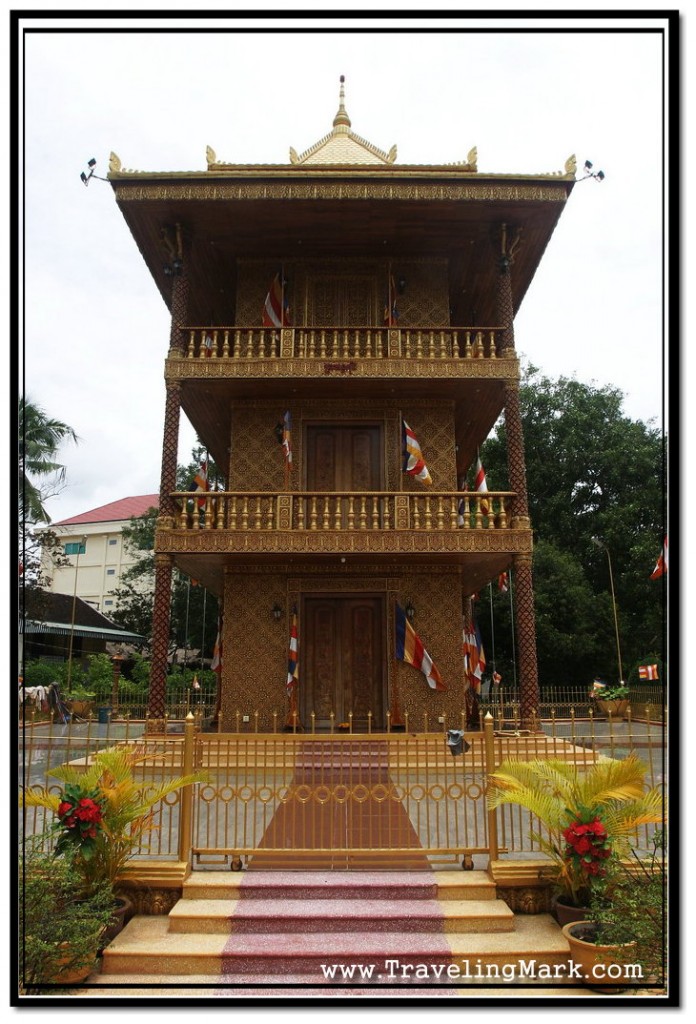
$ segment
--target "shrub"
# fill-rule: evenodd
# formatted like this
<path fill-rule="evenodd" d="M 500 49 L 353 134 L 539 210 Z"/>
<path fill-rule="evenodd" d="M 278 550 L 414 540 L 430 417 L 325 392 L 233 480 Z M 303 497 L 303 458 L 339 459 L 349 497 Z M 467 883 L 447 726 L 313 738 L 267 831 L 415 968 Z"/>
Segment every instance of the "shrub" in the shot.
<path fill-rule="evenodd" d="M 108 882 L 96 886 L 89 896 L 84 896 L 81 879 L 67 859 L 25 850 L 20 866 L 19 903 L 19 989 L 28 992 L 41 991 L 42 986 L 61 981 L 61 974 L 90 970 L 94 964 L 102 935 L 112 916 L 114 895 Z"/>

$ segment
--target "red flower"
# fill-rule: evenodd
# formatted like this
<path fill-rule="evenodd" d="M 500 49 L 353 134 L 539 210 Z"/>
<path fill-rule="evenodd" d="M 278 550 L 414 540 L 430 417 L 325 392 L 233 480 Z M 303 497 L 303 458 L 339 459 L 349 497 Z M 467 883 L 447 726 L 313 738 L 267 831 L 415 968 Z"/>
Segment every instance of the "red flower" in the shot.
<path fill-rule="evenodd" d="M 73 806 L 70 802 L 66 801 L 61 801 L 58 807 L 57 813 L 60 819 L 66 815 L 73 810 Z"/>
<path fill-rule="evenodd" d="M 99 823 L 102 818 L 102 811 L 98 804 L 90 798 L 84 798 L 79 801 L 78 808 L 75 813 L 81 821 Z"/>
<path fill-rule="evenodd" d="M 590 840 L 585 836 L 578 841 L 575 845 L 575 849 L 578 854 L 583 854 L 587 853 L 592 849 L 592 845 Z"/>

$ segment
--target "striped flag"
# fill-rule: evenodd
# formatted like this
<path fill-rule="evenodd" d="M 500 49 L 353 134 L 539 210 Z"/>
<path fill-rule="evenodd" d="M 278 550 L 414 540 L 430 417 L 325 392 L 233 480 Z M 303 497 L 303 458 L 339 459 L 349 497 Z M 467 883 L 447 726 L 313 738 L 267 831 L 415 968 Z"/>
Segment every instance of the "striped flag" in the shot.
<path fill-rule="evenodd" d="M 484 494 L 488 492 L 485 472 L 481 462 L 480 455 L 477 455 L 476 469 L 475 474 L 474 491 Z M 489 511 L 489 504 L 487 499 L 481 499 L 481 510 L 484 515 L 488 515 Z"/>
<path fill-rule="evenodd" d="M 280 270 L 274 277 L 265 300 L 262 315 L 262 323 L 264 327 L 281 327 L 289 324 L 289 305 L 284 293 L 286 282 Z"/>
<path fill-rule="evenodd" d="M 389 274 L 389 278 L 384 310 L 384 322 L 386 326 L 393 326 L 398 320 L 398 312 L 396 304 L 396 289 L 393 275 Z"/>
<path fill-rule="evenodd" d="M 297 610 L 294 606 L 292 615 L 289 644 L 287 681 L 286 682 L 286 689 L 288 696 L 291 696 L 298 682 L 299 676 L 298 645 Z"/>
<path fill-rule="evenodd" d="M 464 526 L 465 520 L 465 502 L 464 498 L 461 498 L 458 503 L 458 516 L 457 523 L 460 528 Z M 468 480 L 464 477 L 460 479 L 459 488 L 462 491 L 468 491 Z"/>
<path fill-rule="evenodd" d="M 281 442 L 284 450 L 285 460 L 289 470 L 292 466 L 292 441 L 291 434 L 292 430 L 291 415 L 287 410 L 283 419 L 283 425 Z"/>
<path fill-rule="evenodd" d="M 432 486 L 432 480 L 423 458 L 419 443 L 406 421 L 402 420 L 403 453 L 404 457 L 403 471 L 419 480 L 426 486 Z"/>
<path fill-rule="evenodd" d="M 502 681 L 502 677 L 497 671 L 493 671 L 492 676 L 492 682 L 494 686 L 498 686 Z"/>
<path fill-rule="evenodd" d="M 607 688 L 607 684 L 597 677 L 593 681 L 590 697 L 598 697 L 601 693 L 601 692 Z"/>
<path fill-rule="evenodd" d="M 204 349 L 203 353 L 204 357 L 211 357 L 213 353 L 213 337 L 208 331 L 205 336 L 204 343 Z"/>
<path fill-rule="evenodd" d="M 499 575 L 498 580 L 498 585 L 499 591 L 503 593 L 507 593 L 509 589 L 509 582 L 507 570 Z"/>
<path fill-rule="evenodd" d="M 192 489 L 198 492 L 206 492 L 209 490 L 208 475 L 208 463 L 206 459 L 200 465 L 200 467 L 194 478 Z M 204 509 L 206 502 L 206 498 L 198 498 L 198 506 Z"/>
<path fill-rule="evenodd" d="M 657 680 L 659 677 L 657 664 L 653 664 L 649 665 L 639 665 L 638 670 L 639 678 L 649 680 Z"/>
<path fill-rule="evenodd" d="M 649 578 L 651 579 L 656 579 L 667 573 L 668 569 L 668 539 L 665 535 L 663 546 L 663 549 L 658 558 L 654 569 Z"/>
<path fill-rule="evenodd" d="M 213 655 L 211 663 L 211 669 L 218 674 L 218 680 L 222 671 L 222 622 L 220 616 L 218 619 L 218 629 L 213 651 Z"/>
<path fill-rule="evenodd" d="M 486 665 L 486 659 L 479 628 L 474 619 L 469 601 L 469 607 L 464 613 L 463 620 L 462 651 L 465 673 L 471 686 L 477 693 L 480 689 L 481 681 Z"/>
<path fill-rule="evenodd" d="M 395 656 L 397 660 L 401 660 L 422 672 L 426 679 L 430 688 L 439 691 L 445 691 L 447 688 L 443 682 L 439 672 L 407 618 L 405 612 L 397 602 L 395 609 Z"/>

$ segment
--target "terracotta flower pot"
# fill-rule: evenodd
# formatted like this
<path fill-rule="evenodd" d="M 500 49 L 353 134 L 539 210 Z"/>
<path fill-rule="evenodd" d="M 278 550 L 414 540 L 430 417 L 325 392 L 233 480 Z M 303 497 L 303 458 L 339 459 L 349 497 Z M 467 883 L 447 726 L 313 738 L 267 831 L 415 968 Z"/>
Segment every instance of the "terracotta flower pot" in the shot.
<path fill-rule="evenodd" d="M 625 957 L 625 952 L 636 946 L 634 942 L 622 946 L 597 944 L 593 939 L 597 926 L 592 922 L 587 921 L 581 922 L 575 921 L 565 925 L 562 931 L 569 944 L 571 962 L 580 966 L 580 971 L 584 976 L 583 981 L 589 987 L 605 992 L 624 992 L 631 981 L 642 981 L 639 977 L 633 978 L 625 973 L 631 957 Z M 617 959 L 620 950 L 622 956 Z"/>
<path fill-rule="evenodd" d="M 124 896 L 115 897 L 115 904 L 111 922 L 105 930 L 101 943 L 102 949 L 108 945 L 123 929 L 133 915 L 133 904 L 129 898 Z"/>
<path fill-rule="evenodd" d="M 585 906 L 577 906 L 565 901 L 562 896 L 555 896 L 552 900 L 552 912 L 555 918 L 561 927 L 574 922 L 581 922 L 586 920 L 589 913 L 589 907 Z"/>
<path fill-rule="evenodd" d="M 613 719 L 623 719 L 629 707 L 629 699 L 625 698 L 623 699 L 603 700 L 598 698 L 597 705 L 600 712 L 608 717 L 610 713 Z"/>

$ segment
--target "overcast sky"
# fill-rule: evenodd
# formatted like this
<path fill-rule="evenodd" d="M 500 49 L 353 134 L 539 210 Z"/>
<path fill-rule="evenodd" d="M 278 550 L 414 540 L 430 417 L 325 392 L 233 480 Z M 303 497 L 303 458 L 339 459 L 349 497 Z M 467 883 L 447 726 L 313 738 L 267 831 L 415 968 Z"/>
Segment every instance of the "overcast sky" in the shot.
<path fill-rule="evenodd" d="M 168 345 L 169 315 L 116 205 L 110 184 L 94 179 L 86 189 L 78 179 L 90 156 L 97 159 L 96 174 L 106 175 L 112 149 L 127 168 L 151 171 L 205 170 L 207 144 L 227 163 L 287 163 L 290 145 L 300 153 L 330 131 L 338 103 L 338 75 L 346 75 L 346 106 L 355 132 L 385 151 L 397 144 L 397 163 L 439 163 L 463 160 L 476 145 L 479 170 L 511 174 L 561 171 L 568 156 L 577 154 L 579 174 L 586 157 L 607 175 L 601 184 L 589 179 L 576 185 L 515 322 L 518 352 L 552 378 L 565 375 L 622 389 L 628 416 L 662 425 L 663 298 L 662 283 L 663 90 L 661 36 L 623 31 L 617 34 L 590 33 L 516 34 L 455 32 L 402 34 L 391 21 L 386 34 L 348 33 L 242 35 L 238 32 L 127 34 L 33 33 L 25 37 L 24 156 L 26 276 L 24 354 L 26 394 L 50 414 L 72 425 L 81 442 L 61 449 L 68 484 L 47 506 L 54 522 L 125 496 L 158 491 L 164 402 L 163 368 Z M 180 438 L 179 459 L 187 462 L 195 434 L 184 419 Z M 239 29 L 239 22 L 221 18 L 216 25 Z M 119 20 L 120 28 L 143 24 Z"/>

